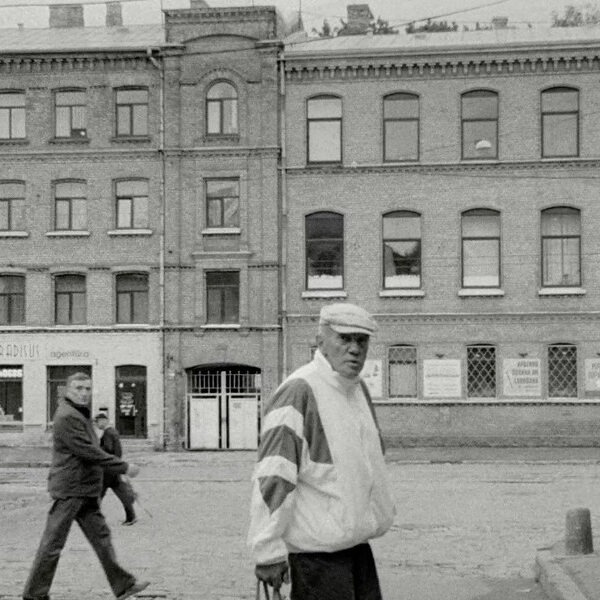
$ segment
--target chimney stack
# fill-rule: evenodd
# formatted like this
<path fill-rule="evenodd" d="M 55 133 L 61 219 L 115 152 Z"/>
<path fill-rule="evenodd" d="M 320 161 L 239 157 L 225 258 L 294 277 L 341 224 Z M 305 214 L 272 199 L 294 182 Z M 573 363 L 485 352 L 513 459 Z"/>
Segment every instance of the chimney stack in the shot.
<path fill-rule="evenodd" d="M 84 20 L 83 5 L 79 4 L 58 4 L 49 6 L 49 24 L 51 28 L 63 28 L 84 27 Z"/>
<path fill-rule="evenodd" d="M 209 6 L 205 0 L 190 0 L 190 8 L 193 9 L 200 9 L 209 8 Z"/>
<path fill-rule="evenodd" d="M 116 1 L 117 2 L 106 2 L 106 27 L 119 27 L 123 26 L 122 11 L 122 6 L 120 2 Z"/>

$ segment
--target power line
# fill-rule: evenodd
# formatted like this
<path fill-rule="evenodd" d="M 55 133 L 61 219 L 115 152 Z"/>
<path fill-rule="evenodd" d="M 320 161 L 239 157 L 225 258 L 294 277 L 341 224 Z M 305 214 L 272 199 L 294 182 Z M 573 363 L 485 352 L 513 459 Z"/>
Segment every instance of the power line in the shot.
<path fill-rule="evenodd" d="M 24 8 L 33 7 L 37 8 L 40 7 L 49 8 L 56 5 L 48 3 L 14 3 L 12 4 L 0 4 L 0 9 L 5 8 Z M 75 6 L 80 5 L 84 6 L 93 5 L 104 5 L 110 2 L 112 0 L 89 0 L 83 2 L 77 1 L 79 2 L 66 3 Z M 148 2 L 152 0 L 118 0 L 119 3 L 142 2 Z"/>

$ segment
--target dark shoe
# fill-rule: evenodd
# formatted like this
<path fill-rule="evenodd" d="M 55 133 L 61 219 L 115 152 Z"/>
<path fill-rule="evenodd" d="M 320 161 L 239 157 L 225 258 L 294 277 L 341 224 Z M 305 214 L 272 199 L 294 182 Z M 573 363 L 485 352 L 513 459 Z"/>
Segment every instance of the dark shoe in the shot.
<path fill-rule="evenodd" d="M 146 581 L 142 581 L 140 582 L 136 582 L 131 586 L 119 595 L 117 596 L 117 600 L 124 600 L 129 597 L 139 593 L 149 586 L 150 582 Z"/>
<path fill-rule="evenodd" d="M 122 525 L 126 526 L 130 526 L 137 522 L 137 517 L 134 518 L 130 520 L 126 520 L 122 522 Z"/>

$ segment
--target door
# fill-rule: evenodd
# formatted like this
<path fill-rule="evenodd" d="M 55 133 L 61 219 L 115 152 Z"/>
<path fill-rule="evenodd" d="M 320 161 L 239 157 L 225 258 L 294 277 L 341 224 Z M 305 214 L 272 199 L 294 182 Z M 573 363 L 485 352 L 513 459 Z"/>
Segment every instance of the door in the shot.
<path fill-rule="evenodd" d="M 218 449 L 220 446 L 220 438 L 219 425 L 220 421 L 219 412 L 220 404 L 219 397 L 213 396 L 190 395 L 188 400 L 189 420 L 189 449 Z"/>
<path fill-rule="evenodd" d="M 147 410 L 146 387 L 146 367 L 133 365 L 116 366 L 115 419 L 115 425 L 121 436 L 126 437 L 147 438 Z"/>

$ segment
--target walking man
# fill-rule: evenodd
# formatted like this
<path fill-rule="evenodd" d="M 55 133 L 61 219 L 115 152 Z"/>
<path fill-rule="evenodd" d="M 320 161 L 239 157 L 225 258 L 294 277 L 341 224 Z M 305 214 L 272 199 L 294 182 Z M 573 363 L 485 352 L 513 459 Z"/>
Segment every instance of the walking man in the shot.
<path fill-rule="evenodd" d="M 102 499 L 109 488 L 113 490 L 114 494 L 118 497 L 122 504 L 125 511 L 125 519 L 121 524 L 129 526 L 134 524 L 137 520 L 133 505 L 135 500 L 133 489 L 129 483 L 124 481 L 120 474 L 105 470 L 103 477 L 103 482 L 101 494 Z M 122 458 L 122 448 L 119 435 L 116 429 L 110 425 L 106 412 L 100 412 L 95 416 L 94 420 L 98 428 L 103 432 L 100 441 L 100 447 L 106 452 L 119 458 Z"/>
<path fill-rule="evenodd" d="M 294 372 L 281 384 L 266 407 L 257 462 L 253 478 L 250 528 L 248 538 L 256 565 L 256 577 L 277 589 L 291 574 L 291 600 L 382 600 L 375 562 L 367 540 L 384 534 L 393 522 L 394 508 L 385 470 L 382 442 L 367 387 L 359 376 L 366 358 L 370 338 L 376 330 L 376 323 L 364 309 L 348 303 L 334 303 L 321 309 L 317 339 L 318 348 L 312 361 Z"/>
<path fill-rule="evenodd" d="M 113 592 L 118 600 L 123 600 L 140 592 L 148 586 L 149 582 L 140 582 L 118 564 L 111 540 L 110 531 L 99 508 L 99 499 L 102 489 L 102 477 L 103 469 L 135 477 L 139 471 L 139 467 L 125 462 L 101 449 L 92 425 L 90 410 L 92 384 L 90 376 L 84 373 L 75 373 L 67 378 L 65 397 L 59 404 L 53 418 L 53 444 L 52 461 L 48 479 L 48 490 L 54 501 L 48 515 L 45 529 L 23 592 L 23 600 L 49 600 L 49 593 L 61 553 L 73 521 L 77 522 L 99 558 Z"/>

